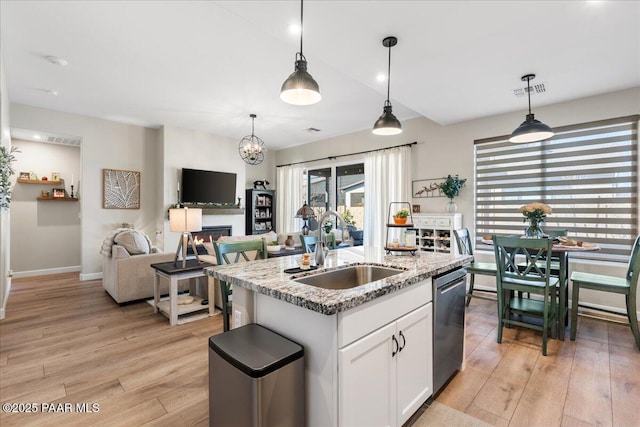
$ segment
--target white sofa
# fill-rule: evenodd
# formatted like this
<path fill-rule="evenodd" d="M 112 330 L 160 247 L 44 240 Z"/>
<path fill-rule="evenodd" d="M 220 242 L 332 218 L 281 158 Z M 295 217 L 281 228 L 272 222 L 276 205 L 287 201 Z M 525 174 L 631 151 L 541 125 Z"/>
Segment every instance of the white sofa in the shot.
<path fill-rule="evenodd" d="M 141 299 L 152 298 L 154 294 L 153 286 L 155 273 L 150 264 L 173 261 L 175 253 L 159 253 L 155 250 L 148 254 L 132 255 L 122 246 L 114 244 L 111 249 L 111 256 L 103 256 L 103 286 L 106 292 L 118 303 L 122 303 Z M 168 294 L 169 290 L 168 281 L 161 281 L 161 294 Z"/>
<path fill-rule="evenodd" d="M 153 285 L 155 271 L 149 266 L 154 263 L 168 262 L 174 259 L 175 253 L 159 253 L 145 234 L 135 229 L 129 224 L 123 224 L 118 228 L 114 229 L 104 240 L 101 248 L 103 272 L 103 288 L 118 304 L 153 297 L 154 293 Z M 163 294 L 168 293 L 169 289 L 168 283 L 161 283 L 161 290 Z"/>

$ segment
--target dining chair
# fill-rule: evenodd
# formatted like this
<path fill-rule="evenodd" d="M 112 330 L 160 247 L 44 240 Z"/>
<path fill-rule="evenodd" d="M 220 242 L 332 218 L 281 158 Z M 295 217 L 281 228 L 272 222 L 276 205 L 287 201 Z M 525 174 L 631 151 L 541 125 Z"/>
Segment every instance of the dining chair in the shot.
<path fill-rule="evenodd" d="M 556 335 L 557 291 L 559 279 L 550 275 L 551 252 L 553 240 L 545 238 L 541 239 L 525 239 L 518 237 L 502 237 L 493 235 L 493 239 L 497 270 L 496 279 L 499 323 L 497 343 L 501 343 L 504 325 L 514 325 L 542 331 L 542 355 L 547 356 L 547 341 L 550 328 L 553 339 Z M 518 268 L 519 260 L 522 256 L 527 264 L 526 268 Z M 537 322 L 529 322 L 529 318 L 542 319 L 542 326 Z M 544 270 L 539 264 L 544 257 Z M 534 298 L 524 296 L 524 293 L 535 296 Z M 511 316 L 517 314 L 517 318 Z"/>
<path fill-rule="evenodd" d="M 495 263 L 477 262 L 474 257 L 471 263 L 466 266 L 467 271 L 470 275 L 470 283 L 468 291 L 466 295 L 466 300 L 465 305 L 469 306 L 472 297 L 482 299 L 495 301 L 495 299 L 488 297 L 473 294 L 474 289 L 475 275 L 477 274 L 495 277 L 497 267 Z M 467 228 L 456 230 L 454 230 L 454 234 L 460 254 L 474 256 L 473 251 L 473 243 L 469 232 Z M 487 290 L 482 291 L 495 293 L 497 291 Z"/>
<path fill-rule="evenodd" d="M 238 263 L 241 259 L 245 261 L 249 261 L 267 258 L 267 252 L 266 241 L 263 237 L 262 239 L 223 243 L 214 242 L 214 248 L 218 265 L 231 264 Z M 232 287 L 226 281 L 220 280 L 220 286 L 223 314 L 223 327 L 225 332 L 230 330 L 229 317 L 232 312 Z M 233 260 L 228 257 L 235 253 Z"/>
<path fill-rule="evenodd" d="M 317 243 L 317 237 L 314 235 L 303 235 L 301 234 L 300 236 L 303 250 L 307 253 L 312 253 L 315 251 L 315 247 Z"/>
<path fill-rule="evenodd" d="M 571 323 L 570 340 L 576 340 L 579 296 L 580 289 L 587 289 L 615 293 L 624 295 L 626 304 L 627 316 L 635 341 L 637 347 L 640 351 L 640 334 L 638 325 L 636 301 L 638 284 L 640 272 L 640 236 L 638 236 L 635 241 L 628 264 L 627 271 L 625 277 L 620 277 L 572 271 L 571 280 L 573 286 L 571 312 Z"/>

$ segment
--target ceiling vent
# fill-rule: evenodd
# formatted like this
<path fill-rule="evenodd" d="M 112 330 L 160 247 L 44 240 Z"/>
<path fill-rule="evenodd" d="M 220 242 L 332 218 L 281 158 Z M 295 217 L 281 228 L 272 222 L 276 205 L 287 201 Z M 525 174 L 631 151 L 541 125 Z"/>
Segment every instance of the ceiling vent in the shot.
<path fill-rule="evenodd" d="M 82 139 L 80 137 L 54 133 L 15 128 L 11 128 L 11 135 L 12 139 L 17 139 L 37 142 L 71 146 L 80 148 Z"/>
<path fill-rule="evenodd" d="M 53 143 L 51 144 L 69 145 L 79 147 L 81 144 L 81 140 L 77 138 L 71 137 L 65 137 L 50 135 L 46 135 L 46 140 L 43 142 Z"/>
<path fill-rule="evenodd" d="M 320 132 L 322 130 L 312 127 L 305 129 L 307 132 L 312 133 Z"/>
<path fill-rule="evenodd" d="M 532 84 L 531 87 L 531 95 L 540 94 L 541 94 L 546 92 L 546 83 L 544 82 L 539 82 L 541 83 Z M 526 87 L 521 87 L 514 89 L 513 90 L 514 95 L 517 97 L 525 97 L 527 94 L 527 87 L 525 86 Z"/>

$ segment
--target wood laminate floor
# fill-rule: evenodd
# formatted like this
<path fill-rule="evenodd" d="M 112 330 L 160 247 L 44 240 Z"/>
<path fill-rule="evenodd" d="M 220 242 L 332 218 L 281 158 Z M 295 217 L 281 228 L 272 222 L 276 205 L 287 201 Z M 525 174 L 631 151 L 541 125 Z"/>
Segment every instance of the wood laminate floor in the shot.
<path fill-rule="evenodd" d="M 222 332 L 222 319 L 217 316 L 170 328 L 167 317 L 153 314 L 152 308 L 145 302 L 119 306 L 105 293 L 99 281 L 80 282 L 76 273 L 13 280 L 6 318 L 0 322 L 0 400 L 1 404 L 37 403 L 38 413 L 0 412 L 0 426 L 138 426 L 143 425 L 188 426 L 208 426 L 208 337 Z M 519 329 L 506 330 L 504 343 L 496 344 L 495 303 L 474 299 L 467 313 L 466 366 L 437 398 L 439 418 L 429 417 L 429 408 L 412 423 L 417 426 L 442 425 L 477 425 L 463 420 L 480 420 L 492 425 L 592 426 L 640 426 L 640 352 L 634 348 L 631 331 L 623 326 L 581 317 L 577 342 L 550 340 L 548 357 L 540 355 L 540 334 Z M 78 412 L 75 404 L 84 405 L 85 412 Z M 48 403 L 47 412 L 42 412 L 42 402 Z M 447 420 L 449 413 L 457 414 Z"/>

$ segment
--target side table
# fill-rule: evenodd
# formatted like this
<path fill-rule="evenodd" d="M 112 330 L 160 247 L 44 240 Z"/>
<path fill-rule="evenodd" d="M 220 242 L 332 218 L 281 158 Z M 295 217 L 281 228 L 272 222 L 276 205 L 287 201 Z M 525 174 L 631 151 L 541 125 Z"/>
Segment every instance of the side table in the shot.
<path fill-rule="evenodd" d="M 184 323 L 186 321 L 179 321 L 179 316 L 185 314 L 203 310 L 208 310 L 208 316 L 214 315 L 214 293 L 212 281 L 208 281 L 207 288 L 208 304 L 202 304 L 203 299 L 194 295 L 194 301 L 189 304 L 177 305 L 178 293 L 178 282 L 182 280 L 196 278 L 205 277 L 204 268 L 213 265 L 211 264 L 194 259 L 186 261 L 186 266 L 182 268 L 182 261 L 176 262 L 169 262 L 150 264 L 155 271 L 154 280 L 154 313 L 158 313 L 159 311 L 168 316 L 171 326 Z M 160 278 L 164 278 L 168 279 L 170 283 L 169 294 L 169 301 L 160 301 Z"/>

